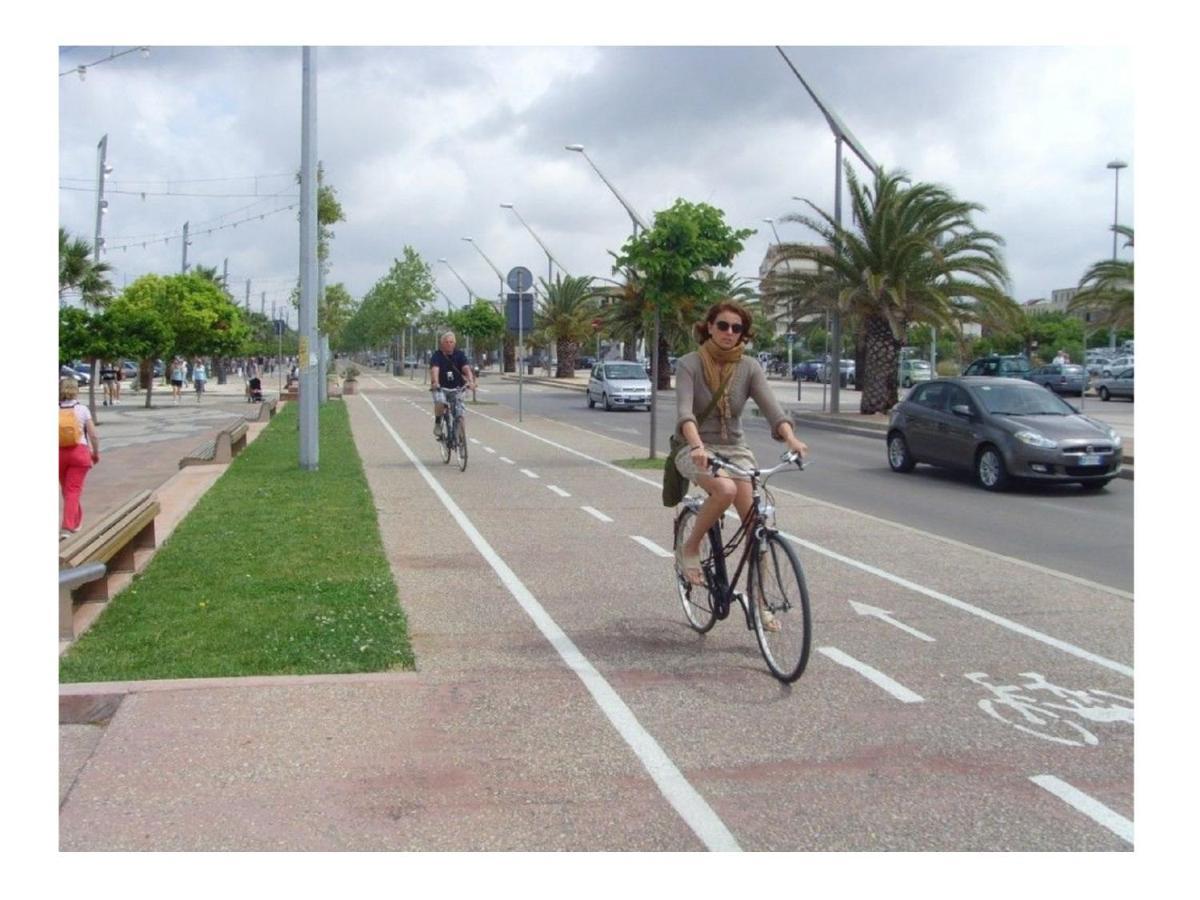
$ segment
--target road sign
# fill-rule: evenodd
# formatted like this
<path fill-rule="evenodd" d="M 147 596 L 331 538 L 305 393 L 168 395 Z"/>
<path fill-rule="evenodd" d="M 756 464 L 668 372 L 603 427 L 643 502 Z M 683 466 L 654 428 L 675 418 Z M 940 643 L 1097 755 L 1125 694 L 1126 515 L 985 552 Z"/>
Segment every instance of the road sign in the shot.
<path fill-rule="evenodd" d="M 506 282 L 511 289 L 519 293 L 523 293 L 529 289 L 533 283 L 533 277 L 531 272 L 526 267 L 518 266 L 510 270 L 506 278 Z"/>
<path fill-rule="evenodd" d="M 796 333 L 789 332 L 785 334 L 786 343 L 790 344 L 794 343 L 796 337 Z"/>
<path fill-rule="evenodd" d="M 506 297 L 506 322 L 508 331 L 514 334 L 518 333 L 518 311 L 517 302 L 520 297 L 521 311 L 520 330 L 527 333 L 533 328 L 533 294 L 524 294 L 508 293 Z"/>

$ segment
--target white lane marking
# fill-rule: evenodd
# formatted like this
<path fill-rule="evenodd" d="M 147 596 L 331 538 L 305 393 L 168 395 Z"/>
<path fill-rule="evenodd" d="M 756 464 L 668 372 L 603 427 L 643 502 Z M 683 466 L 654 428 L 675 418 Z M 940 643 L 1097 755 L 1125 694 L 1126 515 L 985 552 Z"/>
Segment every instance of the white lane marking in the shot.
<path fill-rule="evenodd" d="M 497 452 L 492 448 L 484 445 L 483 449 L 487 452 L 494 454 Z"/>
<path fill-rule="evenodd" d="M 1052 775 L 1030 776 L 1031 781 L 1053 794 L 1077 810 L 1131 844 L 1134 843 L 1134 826 L 1133 822 L 1071 785 Z"/>
<path fill-rule="evenodd" d="M 906 703 L 924 702 L 924 698 L 905 687 L 878 670 L 849 656 L 839 649 L 832 647 L 819 647 L 819 652 L 838 663 L 857 672 L 899 700 Z"/>
<path fill-rule="evenodd" d="M 557 486 L 553 485 L 547 485 L 547 488 L 551 491 L 555 493 L 560 497 L 569 498 L 571 494 Z"/>
<path fill-rule="evenodd" d="M 579 507 L 584 511 L 596 518 L 602 522 L 609 523 L 613 522 L 614 520 L 598 510 L 590 506 L 585 506 Z"/>
<path fill-rule="evenodd" d="M 861 615 L 875 617 L 904 631 L 922 640 L 929 642 L 935 642 L 934 638 L 893 618 L 890 612 L 869 605 L 850 600 L 849 602 L 855 612 Z"/>
<path fill-rule="evenodd" d="M 976 616 L 1080 658 L 1133 678 L 1135 673 L 1131 667 L 1098 655 L 971 604 L 837 553 L 785 532 L 779 532 L 792 541 L 816 552 L 873 575 Z"/>
<path fill-rule="evenodd" d="M 520 469 L 520 471 L 528 477 L 532 479 L 540 479 L 540 476 L 534 472 L 528 469 Z"/>
<path fill-rule="evenodd" d="M 373 382 L 374 381 L 380 388 L 384 388 L 388 387 L 384 383 L 379 381 L 375 376 L 369 376 Z"/>
<path fill-rule="evenodd" d="M 482 443 L 477 439 L 472 437 L 467 439 L 474 444 L 479 445 Z"/>
<path fill-rule="evenodd" d="M 382 425 L 457 522 L 506 587 L 565 663 L 580 679 L 604 714 L 637 756 L 665 798 L 709 850 L 741 850 L 732 834 L 696 789 L 689 783 L 653 737 L 641 724 L 616 692 L 550 616 L 534 596 L 490 545 L 461 509 L 388 423 L 372 402 L 364 396 Z"/>
<path fill-rule="evenodd" d="M 935 599 L 1029 637 L 1132 678 L 1133 668 L 1091 653 L 1075 646 L 936 591 L 926 588 L 877 568 L 850 558 L 785 532 L 780 532 L 795 543 L 869 573 Z M 498 419 L 482 414 L 477 414 L 524 435 L 653 487 L 661 491 L 661 481 L 653 481 L 630 471 L 593 457 Z"/>
<path fill-rule="evenodd" d="M 926 538 L 933 539 L 946 544 L 979 553 L 992 558 L 1098 590 L 1131 600 L 1135 599 L 1134 594 L 1111 586 L 1098 583 L 1067 573 L 1014 557 L 1004 555 L 990 550 L 917 528 L 780 487 L 773 487 L 771 492 L 790 496 L 876 522 Z"/>
<path fill-rule="evenodd" d="M 666 550 L 654 542 L 642 536 L 636 535 L 630 535 L 631 539 L 645 547 L 658 556 L 665 558 L 673 558 L 673 553 Z"/>
<path fill-rule="evenodd" d="M 499 456 L 500 460 L 506 463 L 511 465 L 515 465 L 514 461 L 503 456 Z"/>

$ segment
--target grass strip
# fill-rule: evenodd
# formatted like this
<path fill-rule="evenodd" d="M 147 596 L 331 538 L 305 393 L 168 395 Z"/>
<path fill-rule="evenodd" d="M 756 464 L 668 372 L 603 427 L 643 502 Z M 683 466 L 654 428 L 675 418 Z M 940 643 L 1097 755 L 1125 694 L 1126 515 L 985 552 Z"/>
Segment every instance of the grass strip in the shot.
<path fill-rule="evenodd" d="M 612 464 L 632 469 L 647 469 L 664 470 L 666 459 L 665 455 L 652 459 L 642 457 L 616 460 L 612 460 Z"/>
<path fill-rule="evenodd" d="M 298 464 L 297 404 L 287 404 L 198 502 L 131 586 L 120 594 L 59 662 L 61 682 L 367 672 L 414 668 L 414 659 L 404 616 L 381 541 L 374 506 L 343 402 L 326 402 L 319 411 L 319 470 L 303 471 Z"/>

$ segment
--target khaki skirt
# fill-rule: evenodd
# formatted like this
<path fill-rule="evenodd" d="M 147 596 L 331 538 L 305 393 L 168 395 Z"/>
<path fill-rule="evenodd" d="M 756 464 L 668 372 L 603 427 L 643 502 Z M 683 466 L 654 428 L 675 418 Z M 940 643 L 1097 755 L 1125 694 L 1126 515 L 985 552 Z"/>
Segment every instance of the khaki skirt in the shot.
<path fill-rule="evenodd" d="M 753 469 L 756 465 L 755 457 L 747 447 L 740 445 L 706 444 L 704 449 L 721 456 L 744 469 Z M 691 448 L 686 445 L 675 455 L 674 464 L 679 472 L 693 483 L 697 483 L 697 476 L 709 474 L 708 470 L 702 471 L 697 469 L 691 459 Z M 727 470 L 721 470 L 721 476 L 728 477 L 734 480 L 748 482 L 749 479 L 739 475 L 735 475 Z"/>

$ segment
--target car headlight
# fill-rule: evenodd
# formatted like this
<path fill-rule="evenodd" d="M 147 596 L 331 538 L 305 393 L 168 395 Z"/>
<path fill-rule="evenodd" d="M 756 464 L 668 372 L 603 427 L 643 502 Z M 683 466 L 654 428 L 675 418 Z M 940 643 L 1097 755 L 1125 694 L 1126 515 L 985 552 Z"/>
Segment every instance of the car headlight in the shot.
<path fill-rule="evenodd" d="M 1116 446 L 1120 446 L 1122 443 L 1122 439 L 1121 435 L 1109 426 L 1108 433 L 1110 438 Z"/>
<path fill-rule="evenodd" d="M 1036 432 L 1029 430 L 1023 430 L 1018 432 L 1014 435 L 1017 439 L 1028 445 L 1045 449 L 1052 449 L 1058 447 L 1058 443 Z"/>

